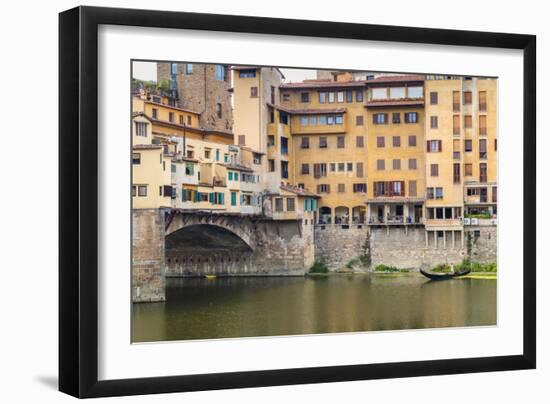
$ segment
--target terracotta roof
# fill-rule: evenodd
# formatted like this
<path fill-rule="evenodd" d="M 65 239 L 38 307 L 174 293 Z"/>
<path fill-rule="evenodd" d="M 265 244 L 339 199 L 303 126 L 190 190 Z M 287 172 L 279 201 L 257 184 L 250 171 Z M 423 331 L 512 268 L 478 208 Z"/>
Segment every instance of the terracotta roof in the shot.
<path fill-rule="evenodd" d="M 178 157 L 177 157 L 173 160 L 176 162 L 189 162 L 198 163 L 198 160 L 196 159 L 186 157 L 182 156 Z"/>
<path fill-rule="evenodd" d="M 286 89 L 314 88 L 347 88 L 362 87 L 367 83 L 363 80 L 358 80 L 356 81 L 339 82 L 329 81 L 316 81 L 314 82 L 308 81 L 292 83 L 282 83 L 279 88 Z"/>
<path fill-rule="evenodd" d="M 296 186 L 285 185 L 281 185 L 280 188 L 282 190 L 293 193 L 299 196 L 306 196 L 319 198 L 320 196 L 306 189 L 301 188 Z"/>
<path fill-rule="evenodd" d="M 229 131 L 215 130 L 208 130 L 203 128 L 177 124 L 178 123 L 155 119 L 144 114 L 145 117 L 155 124 L 181 129 L 186 128 L 184 129 L 194 130 L 200 132 L 204 134 L 218 134 L 226 136 L 231 136 L 233 139 L 233 133 Z M 168 135 L 171 136 L 173 135 Z"/>
<path fill-rule="evenodd" d="M 425 75 L 400 75 L 398 76 L 382 76 L 367 80 L 366 83 L 369 84 L 386 83 L 390 83 L 420 81 L 425 81 Z"/>
<path fill-rule="evenodd" d="M 373 100 L 365 102 L 365 107 L 376 107 L 397 106 L 407 106 L 424 105 L 424 99 L 404 99 L 402 100 Z"/>
<path fill-rule="evenodd" d="M 289 110 L 290 115 L 291 114 L 310 115 L 323 114 L 340 113 L 344 113 L 346 112 L 346 108 L 340 107 L 342 108 L 338 108 L 316 109 L 299 109 Z"/>
<path fill-rule="evenodd" d="M 133 145 L 133 149 L 147 150 L 148 149 L 163 149 L 163 146 L 161 145 L 149 144 L 139 144 L 137 145 Z"/>

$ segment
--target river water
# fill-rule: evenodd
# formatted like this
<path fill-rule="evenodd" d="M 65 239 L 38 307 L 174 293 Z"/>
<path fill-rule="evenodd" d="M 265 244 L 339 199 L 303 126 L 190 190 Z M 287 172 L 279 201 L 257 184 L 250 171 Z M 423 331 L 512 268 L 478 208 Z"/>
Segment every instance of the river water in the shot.
<path fill-rule="evenodd" d="M 199 278 L 167 278 L 166 303 L 133 304 L 133 342 L 222 338 L 388 330 L 496 325 L 496 299 L 497 281 L 484 279 L 458 279 L 446 281 L 430 281 L 418 274 L 394 275 L 381 275 L 368 274 L 314 277 L 252 277 L 207 279 Z"/>

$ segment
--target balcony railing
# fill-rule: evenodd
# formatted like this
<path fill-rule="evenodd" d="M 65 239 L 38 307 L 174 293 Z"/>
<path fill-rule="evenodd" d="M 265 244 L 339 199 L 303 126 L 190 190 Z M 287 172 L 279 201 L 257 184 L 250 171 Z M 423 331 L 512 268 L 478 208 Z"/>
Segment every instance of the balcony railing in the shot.
<path fill-rule="evenodd" d="M 418 225 L 423 223 L 422 218 L 416 217 L 407 216 L 407 217 L 399 215 L 389 215 L 385 217 L 379 216 L 370 216 L 368 223 L 371 225 Z"/>

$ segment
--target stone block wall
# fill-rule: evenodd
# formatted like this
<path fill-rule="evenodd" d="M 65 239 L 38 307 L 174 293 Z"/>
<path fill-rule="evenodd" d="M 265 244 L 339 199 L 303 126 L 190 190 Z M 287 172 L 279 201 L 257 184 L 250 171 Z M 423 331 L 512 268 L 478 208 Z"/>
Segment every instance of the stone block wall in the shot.
<path fill-rule="evenodd" d="M 360 256 L 368 253 L 368 230 L 367 226 L 355 225 L 344 226 L 332 224 L 333 225 L 316 225 L 314 230 L 315 256 L 315 260 L 322 260 L 328 266 L 330 270 L 336 270 L 344 268 L 348 262 Z"/>
<path fill-rule="evenodd" d="M 485 263 L 492 263 L 497 261 L 497 226 L 469 226 L 465 228 L 465 243 L 467 246 L 468 240 L 468 234 L 470 234 L 471 246 L 471 258 L 473 261 Z"/>
<path fill-rule="evenodd" d="M 164 226 L 164 214 L 162 210 L 156 209 L 132 209 L 132 302 L 153 302 L 165 300 L 165 249 Z"/>

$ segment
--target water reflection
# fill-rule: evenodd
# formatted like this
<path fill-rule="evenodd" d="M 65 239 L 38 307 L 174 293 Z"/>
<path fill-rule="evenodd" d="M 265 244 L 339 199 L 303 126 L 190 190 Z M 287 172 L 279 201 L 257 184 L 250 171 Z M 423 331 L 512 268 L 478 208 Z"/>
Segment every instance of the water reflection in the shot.
<path fill-rule="evenodd" d="M 168 279 L 165 303 L 133 304 L 133 338 L 134 342 L 302 334 L 431 328 L 462 326 L 494 325 L 496 321 L 496 280 L 466 279 L 434 282 L 416 274 L 404 276 L 369 275 L 293 278 L 260 278 Z"/>

